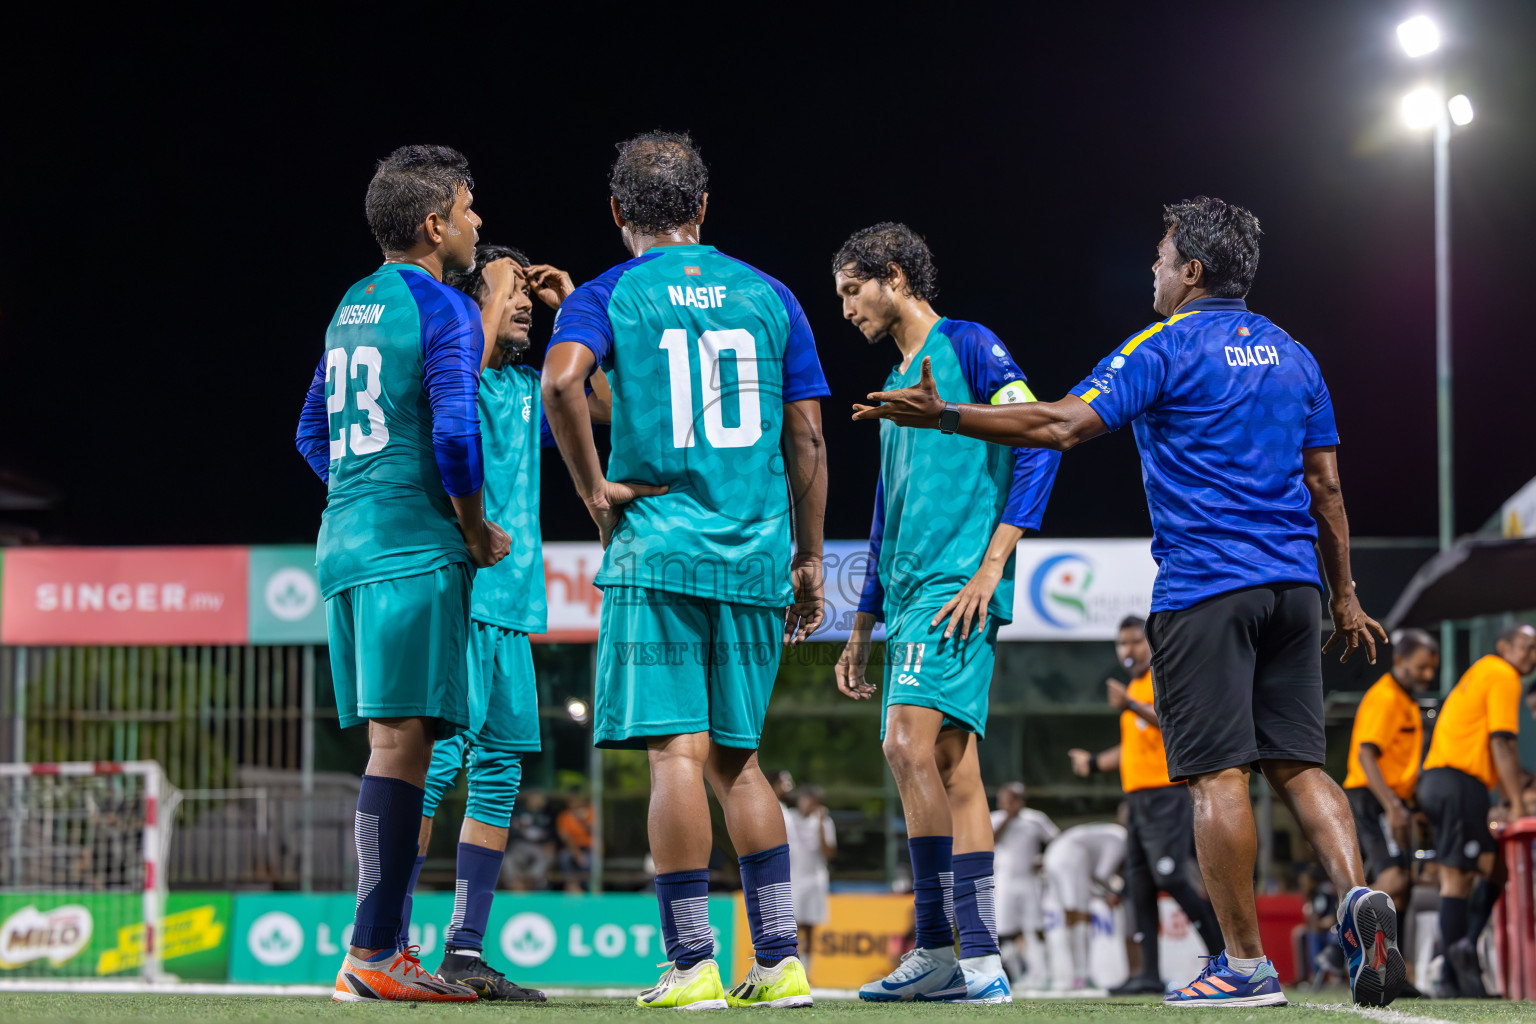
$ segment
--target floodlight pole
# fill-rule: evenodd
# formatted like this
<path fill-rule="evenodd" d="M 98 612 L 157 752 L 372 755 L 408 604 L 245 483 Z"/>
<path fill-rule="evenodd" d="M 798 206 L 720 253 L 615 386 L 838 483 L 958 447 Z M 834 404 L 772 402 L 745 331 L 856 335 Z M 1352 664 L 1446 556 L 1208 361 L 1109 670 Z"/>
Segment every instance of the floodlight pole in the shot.
<path fill-rule="evenodd" d="M 1450 549 L 1454 541 L 1453 461 L 1452 450 L 1450 216 L 1449 190 L 1450 162 L 1449 148 L 1451 123 L 1444 97 L 1445 92 L 1443 78 L 1440 90 L 1441 100 L 1433 138 L 1436 335 L 1436 382 L 1439 548 L 1443 552 Z M 1456 683 L 1455 642 L 1455 624 L 1448 620 L 1441 624 L 1441 689 L 1447 694 Z"/>

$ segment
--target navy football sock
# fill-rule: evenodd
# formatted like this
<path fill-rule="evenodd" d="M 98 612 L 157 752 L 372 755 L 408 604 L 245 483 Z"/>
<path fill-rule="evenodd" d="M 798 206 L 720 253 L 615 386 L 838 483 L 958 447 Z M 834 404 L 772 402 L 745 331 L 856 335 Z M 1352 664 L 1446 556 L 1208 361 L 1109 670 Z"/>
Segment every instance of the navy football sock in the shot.
<path fill-rule="evenodd" d="M 402 906 L 401 924 L 397 940 L 397 947 L 402 950 L 409 946 L 409 929 L 413 907 L 413 896 L 425 859 L 424 853 L 418 853 L 411 871 Z"/>
<path fill-rule="evenodd" d="M 797 955 L 798 939 L 791 890 L 789 848 L 786 843 L 739 858 L 747 916 L 757 961 L 764 967 L 773 967 L 786 957 Z"/>
<path fill-rule="evenodd" d="M 395 948 L 400 933 L 405 894 L 417 852 L 417 839 L 420 831 L 424 790 L 402 780 L 369 775 L 363 775 L 355 815 L 355 840 L 359 869 L 357 910 L 351 945 L 365 949 Z"/>
<path fill-rule="evenodd" d="M 685 970 L 714 955 L 714 940 L 708 919 L 708 870 L 672 872 L 656 875 L 656 889 L 660 912 L 666 956 L 677 968 Z"/>
<path fill-rule="evenodd" d="M 994 884 L 994 855 L 992 851 L 980 851 L 953 856 L 954 884 L 954 919 L 959 936 L 960 958 L 966 958 L 998 954 Z"/>
<path fill-rule="evenodd" d="M 912 864 L 915 917 L 916 945 L 921 948 L 939 948 L 952 946 L 951 905 L 954 877 L 952 859 L 953 839 L 949 836 L 927 836 L 909 838 L 909 852 Z"/>
<path fill-rule="evenodd" d="M 458 846 L 454 912 L 446 936 L 445 945 L 448 950 L 482 950 L 485 931 L 505 851 L 460 842 Z"/>

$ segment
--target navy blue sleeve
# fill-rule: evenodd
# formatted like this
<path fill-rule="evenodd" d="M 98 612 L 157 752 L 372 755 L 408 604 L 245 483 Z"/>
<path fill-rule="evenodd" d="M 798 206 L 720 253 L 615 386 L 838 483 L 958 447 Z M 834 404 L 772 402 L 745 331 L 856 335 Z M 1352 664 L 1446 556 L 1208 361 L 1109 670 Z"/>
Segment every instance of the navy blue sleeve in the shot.
<path fill-rule="evenodd" d="M 1060 464 L 1061 452 L 1053 450 L 1017 448 L 1010 491 L 1000 521 L 1025 530 L 1039 530 L 1043 516 Z"/>
<path fill-rule="evenodd" d="M 879 576 L 880 555 L 883 543 L 884 509 L 883 477 L 877 483 L 868 554 L 869 563 L 857 611 L 873 613 L 876 622 L 883 621 L 884 588 Z"/>
<path fill-rule="evenodd" d="M 1090 405 L 1110 431 L 1117 430 L 1136 419 L 1156 401 L 1169 372 L 1169 355 L 1162 342 L 1167 336 L 1157 337 L 1166 325 L 1159 322 L 1134 335 L 1099 363 L 1089 376 L 1069 392 Z"/>
<path fill-rule="evenodd" d="M 790 327 L 784 356 L 782 401 L 786 404 L 807 399 L 825 397 L 831 395 L 819 358 L 810 326 L 802 308 L 793 294 L 779 282 L 763 275 L 779 295 L 789 317 Z"/>
<path fill-rule="evenodd" d="M 945 328 L 975 401 L 979 403 L 1012 404 L 1037 400 L 1026 384 L 1027 379 L 999 338 L 981 324 L 948 320 Z M 1027 530 L 1038 530 L 1060 463 L 1060 451 L 1018 448 L 1014 452 L 1014 470 L 1008 498 L 1000 521 Z"/>
<path fill-rule="evenodd" d="M 945 321 L 944 330 L 959 361 L 976 403 L 1002 404 L 1034 400 L 1027 387 L 1027 379 L 997 335 L 982 325 L 963 321 Z"/>
<path fill-rule="evenodd" d="M 786 404 L 807 399 L 825 397 L 831 395 L 815 345 L 814 337 L 802 307 L 792 292 L 778 280 L 743 261 L 727 256 L 730 259 L 753 271 L 773 290 L 784 307 L 789 323 L 789 328 L 784 357 L 782 387 L 782 402 Z"/>
<path fill-rule="evenodd" d="M 564 300 L 556 314 L 554 329 L 546 350 L 564 342 L 575 342 L 588 347 L 593 353 L 598 367 L 607 367 L 614 339 L 608 308 L 613 289 L 626 265 L 622 265 L 580 286 Z"/>
<path fill-rule="evenodd" d="M 327 359 L 323 355 L 311 384 L 307 390 L 296 434 L 296 445 L 298 450 L 322 482 L 328 483 L 330 455 L 330 428 L 325 395 L 327 372 Z"/>
<path fill-rule="evenodd" d="M 483 345 L 483 332 L 479 310 L 468 296 L 431 279 L 412 274 L 404 276 L 417 300 L 421 320 L 425 386 L 433 416 L 433 449 L 443 485 L 449 495 L 461 498 L 478 492 L 483 485 L 483 459 L 477 401 Z"/>

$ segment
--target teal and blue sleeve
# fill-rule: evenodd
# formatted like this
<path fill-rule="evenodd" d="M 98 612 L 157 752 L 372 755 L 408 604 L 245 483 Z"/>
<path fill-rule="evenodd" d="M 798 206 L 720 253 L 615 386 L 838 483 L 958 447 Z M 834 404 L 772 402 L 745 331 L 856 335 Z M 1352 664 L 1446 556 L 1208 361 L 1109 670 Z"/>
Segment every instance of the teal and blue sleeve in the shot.
<path fill-rule="evenodd" d="M 784 286 L 775 280 L 764 275 L 783 303 L 790 320 L 790 328 L 785 350 L 783 377 L 783 403 L 830 396 L 830 392 L 819 359 L 812 332 L 804 312 L 794 295 Z"/>
<path fill-rule="evenodd" d="M 330 431 L 325 392 L 327 373 L 326 361 L 323 356 L 311 384 L 307 390 L 296 434 L 297 449 L 319 478 L 328 484 L 330 453 Z"/>
<path fill-rule="evenodd" d="M 1055 450 L 1016 448 L 1014 452 L 1014 468 L 1008 496 L 1000 521 L 1025 530 L 1039 530 L 1045 509 L 1059 469 L 1061 452 Z"/>
<path fill-rule="evenodd" d="M 752 271 L 773 291 L 784 309 L 789 325 L 784 356 L 782 379 L 782 402 L 786 404 L 807 399 L 825 397 L 830 393 L 815 345 L 814 337 L 802 307 L 792 292 L 779 281 L 755 267 L 727 255 L 726 258 Z"/>
<path fill-rule="evenodd" d="M 546 350 L 564 342 L 576 342 L 592 350 L 598 367 L 606 366 L 613 347 L 614 338 L 612 325 L 608 313 L 608 304 L 619 275 L 610 272 L 582 285 L 564 300 L 557 312 L 553 332 Z"/>
<path fill-rule="evenodd" d="M 478 308 L 463 293 L 416 274 L 405 277 L 417 301 L 422 323 L 423 381 L 433 415 L 433 448 L 442 483 L 449 496 L 462 497 L 479 492 L 483 483 L 483 453 L 477 402 L 483 346 L 483 330 Z"/>
<path fill-rule="evenodd" d="M 1105 357 L 1083 381 L 1068 392 L 1088 403 L 1110 431 L 1117 430 L 1136 419 L 1156 401 L 1168 376 L 1170 356 L 1160 337 L 1138 342 L 1141 331 Z"/>
<path fill-rule="evenodd" d="M 880 557 L 883 541 L 884 517 L 883 477 L 877 483 L 868 554 L 869 562 L 858 608 L 859 612 L 873 613 L 876 622 L 883 621 L 884 589 L 879 576 Z"/>
<path fill-rule="evenodd" d="M 968 385 L 977 402 L 987 403 L 1011 384 L 1025 384 L 1027 378 L 998 336 L 982 325 L 966 322 L 952 321 L 946 324 L 951 344 L 959 360 Z M 1016 448 L 1010 490 L 1000 521 L 1027 530 L 1038 530 L 1059 468 L 1061 453 L 1053 450 Z M 1010 396 L 1017 400 L 1029 392 L 1021 388 L 1018 395 Z"/>

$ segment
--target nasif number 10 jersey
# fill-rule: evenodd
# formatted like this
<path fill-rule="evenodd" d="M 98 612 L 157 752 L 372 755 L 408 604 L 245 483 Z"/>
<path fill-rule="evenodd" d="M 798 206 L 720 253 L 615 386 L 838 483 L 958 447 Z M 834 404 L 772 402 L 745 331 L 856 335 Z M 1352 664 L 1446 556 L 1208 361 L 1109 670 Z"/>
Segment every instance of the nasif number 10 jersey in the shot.
<path fill-rule="evenodd" d="M 308 393 L 297 436 L 298 447 L 317 474 L 328 482 L 328 497 L 317 545 L 317 572 L 324 597 L 358 585 L 429 572 L 452 562 L 470 562 L 448 494 L 465 496 L 480 490 L 483 472 L 476 401 L 483 334 L 479 312 L 472 300 L 413 265 L 386 264 L 350 288 L 326 332 L 326 349 Z"/>
<path fill-rule="evenodd" d="M 829 395 L 810 329 L 798 301 L 782 284 L 748 265 L 702 245 L 658 246 L 579 287 L 561 306 L 550 345 L 573 341 L 589 347 L 608 376 L 615 398 L 607 479 L 668 486 L 668 493 L 631 502 L 607 551 L 596 584 L 652 588 L 737 604 L 783 606 L 792 602 L 789 572 L 791 503 L 780 442 L 785 404 Z"/>

